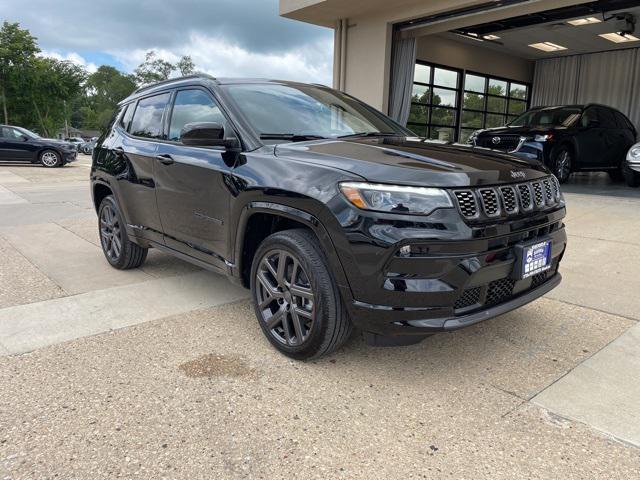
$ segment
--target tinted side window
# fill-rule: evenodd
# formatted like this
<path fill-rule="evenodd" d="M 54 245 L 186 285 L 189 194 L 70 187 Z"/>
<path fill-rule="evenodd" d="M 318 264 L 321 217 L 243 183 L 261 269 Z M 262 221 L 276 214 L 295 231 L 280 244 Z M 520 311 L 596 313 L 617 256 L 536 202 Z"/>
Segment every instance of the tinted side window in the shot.
<path fill-rule="evenodd" d="M 618 128 L 623 129 L 631 129 L 629 122 L 626 118 L 622 113 L 616 111 L 614 113 L 616 120 L 616 121 Z"/>
<path fill-rule="evenodd" d="M 139 101 L 135 110 L 129 131 L 132 135 L 136 136 L 157 139 L 163 138 L 163 123 L 162 125 L 163 114 L 170 97 L 170 93 L 166 93 L 145 98 Z"/>
<path fill-rule="evenodd" d="M 201 90 L 184 90 L 178 92 L 175 99 L 170 126 L 169 136 L 169 140 L 174 141 L 180 141 L 180 137 L 181 131 L 186 124 L 197 122 L 216 122 L 224 125 L 225 121 L 224 116 L 215 102 L 208 94 Z"/>
<path fill-rule="evenodd" d="M 612 111 L 608 109 L 601 108 L 597 108 L 598 114 L 601 124 L 602 128 L 609 128 L 616 129 L 617 127 L 616 123 L 615 118 Z"/>
<path fill-rule="evenodd" d="M 135 104 L 132 103 L 125 106 L 125 110 L 120 116 L 120 120 L 119 125 L 126 131 L 127 131 L 131 123 L 135 107 Z"/>
<path fill-rule="evenodd" d="M 18 131 L 12 128 L 5 127 L 1 127 L 3 128 L 0 128 L 0 138 L 4 138 L 12 140 L 18 139 L 22 138 L 22 134 Z"/>

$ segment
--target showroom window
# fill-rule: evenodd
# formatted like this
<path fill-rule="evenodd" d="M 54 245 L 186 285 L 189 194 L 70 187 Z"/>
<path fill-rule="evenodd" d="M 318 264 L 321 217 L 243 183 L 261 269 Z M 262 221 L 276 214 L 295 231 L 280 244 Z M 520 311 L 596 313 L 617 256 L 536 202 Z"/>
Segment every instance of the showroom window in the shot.
<path fill-rule="evenodd" d="M 506 125 L 529 107 L 530 85 L 520 82 L 421 62 L 416 64 L 413 88 L 412 105 L 407 127 L 417 134 L 432 139 L 465 142 L 474 130 Z"/>

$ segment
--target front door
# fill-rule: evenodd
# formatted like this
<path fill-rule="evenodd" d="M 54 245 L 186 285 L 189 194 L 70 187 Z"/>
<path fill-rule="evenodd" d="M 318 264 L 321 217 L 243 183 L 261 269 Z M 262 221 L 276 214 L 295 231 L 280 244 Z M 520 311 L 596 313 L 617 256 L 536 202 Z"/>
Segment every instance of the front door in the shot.
<path fill-rule="evenodd" d="M 22 161 L 27 160 L 31 160 L 35 154 L 35 148 L 29 143 L 30 139 L 14 128 L 8 127 L 0 127 L 0 159 L 5 160 L 18 160 Z"/>
<path fill-rule="evenodd" d="M 208 91 L 198 88 L 178 90 L 175 97 L 168 129 L 168 141 L 159 145 L 156 158 L 155 175 L 157 200 L 166 245 L 211 264 L 222 267 L 228 254 L 226 235 L 230 194 L 225 182 L 225 177 L 230 170 L 223 157 L 224 149 L 186 146 L 181 143 L 181 130 L 187 123 L 202 122 L 216 122 L 226 126 L 227 122 L 216 102 Z"/>
<path fill-rule="evenodd" d="M 583 113 L 579 121 L 575 138 L 578 148 L 576 161 L 579 167 L 587 169 L 600 167 L 606 162 L 610 153 L 606 151 L 607 135 L 607 131 L 602 124 L 595 107 L 589 107 Z"/>

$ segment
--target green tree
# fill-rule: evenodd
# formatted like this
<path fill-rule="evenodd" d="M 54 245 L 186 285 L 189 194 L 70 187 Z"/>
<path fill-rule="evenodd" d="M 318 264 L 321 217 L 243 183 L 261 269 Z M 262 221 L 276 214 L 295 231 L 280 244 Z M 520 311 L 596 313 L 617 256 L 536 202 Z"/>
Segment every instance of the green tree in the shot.
<path fill-rule="evenodd" d="M 88 76 L 85 86 L 85 95 L 81 104 L 77 106 L 79 123 L 86 128 L 105 130 L 119 102 L 132 93 L 136 87 L 135 77 L 124 74 L 113 67 L 103 65 L 95 72 Z"/>
<path fill-rule="evenodd" d="M 18 23 L 10 23 L 5 21 L 0 29 L 0 100 L 2 104 L 4 119 L 4 123 L 9 123 L 9 115 L 8 98 L 13 96 L 19 88 L 19 81 L 25 70 L 30 69 L 36 58 L 36 54 L 41 50 L 37 47 L 36 38 L 31 35 L 29 31 L 25 29 L 21 29 Z"/>
<path fill-rule="evenodd" d="M 71 104 L 73 100 L 82 94 L 83 84 L 86 78 L 86 73 L 83 68 L 70 62 L 57 60 L 52 58 L 36 58 L 33 62 L 32 68 L 26 69 L 22 78 L 23 91 L 19 99 L 23 104 L 30 106 L 30 111 L 25 112 L 23 123 L 30 126 L 35 123 L 46 137 L 51 135 L 70 118 L 71 114 Z"/>
<path fill-rule="evenodd" d="M 174 64 L 159 57 L 154 50 L 150 50 L 145 54 L 145 59 L 134 71 L 134 75 L 136 80 L 139 85 L 143 85 L 160 81 L 170 78 L 171 74 L 177 70 L 182 76 L 191 74 L 195 72 L 195 64 L 190 56 L 182 56 L 179 61 Z"/>

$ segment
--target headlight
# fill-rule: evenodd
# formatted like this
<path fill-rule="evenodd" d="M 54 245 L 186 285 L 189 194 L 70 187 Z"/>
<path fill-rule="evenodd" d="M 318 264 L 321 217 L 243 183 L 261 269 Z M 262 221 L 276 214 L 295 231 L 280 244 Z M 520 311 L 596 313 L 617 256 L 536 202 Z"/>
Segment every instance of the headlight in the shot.
<path fill-rule="evenodd" d="M 553 134 L 546 134 L 544 135 L 536 134 L 534 138 L 535 141 L 538 142 L 544 142 L 549 141 L 553 138 Z"/>
<path fill-rule="evenodd" d="M 475 141 L 477 137 L 482 131 L 482 129 L 480 129 L 472 132 L 467 141 L 468 141 L 469 144 L 475 144 Z"/>
<path fill-rule="evenodd" d="M 349 202 L 360 209 L 405 214 L 427 215 L 439 208 L 452 208 L 453 206 L 450 196 L 444 190 L 437 188 L 413 187 L 353 182 L 340 183 L 340 189 Z"/>
<path fill-rule="evenodd" d="M 627 156 L 627 160 L 631 162 L 636 163 L 640 162 L 640 144 L 637 144 L 630 149 Z"/>

